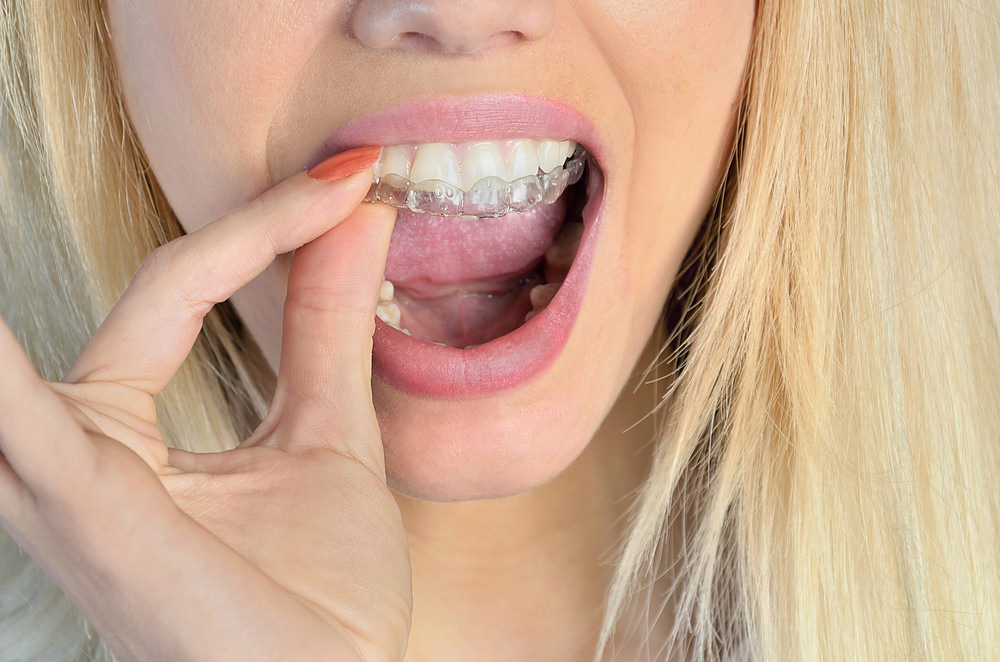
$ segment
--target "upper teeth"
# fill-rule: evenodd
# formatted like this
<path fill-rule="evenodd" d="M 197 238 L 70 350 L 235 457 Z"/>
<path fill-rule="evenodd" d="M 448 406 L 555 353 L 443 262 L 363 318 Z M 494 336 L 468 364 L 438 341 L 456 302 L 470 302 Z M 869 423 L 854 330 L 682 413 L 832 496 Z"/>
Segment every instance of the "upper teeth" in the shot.
<path fill-rule="evenodd" d="M 574 153 L 577 144 L 572 141 L 510 139 L 495 141 L 480 141 L 460 144 L 430 143 L 415 145 L 397 145 L 384 148 L 380 162 L 376 166 L 375 174 L 380 177 L 393 173 L 416 183 L 428 180 L 438 180 L 468 191 L 480 179 L 494 176 L 509 182 L 538 173 L 539 169 L 546 174 L 562 164 Z"/>

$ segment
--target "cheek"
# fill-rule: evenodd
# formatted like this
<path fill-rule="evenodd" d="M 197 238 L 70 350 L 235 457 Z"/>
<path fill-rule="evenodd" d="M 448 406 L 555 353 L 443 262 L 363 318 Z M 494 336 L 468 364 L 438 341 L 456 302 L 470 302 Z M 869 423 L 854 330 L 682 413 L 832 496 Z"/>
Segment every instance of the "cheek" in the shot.
<path fill-rule="evenodd" d="M 683 259 L 714 198 L 727 164 L 736 128 L 737 108 L 752 35 L 755 3 L 744 0 L 717 1 L 697 0 L 655 1 L 627 3 L 628 9 L 613 11 L 606 6 L 600 9 L 602 19 L 615 22 L 614 29 L 591 24 L 593 36 L 607 39 L 600 46 L 628 103 L 634 135 L 630 161 L 623 168 L 627 202 L 621 227 L 621 273 L 627 277 L 627 299 L 634 320 L 628 350 L 634 355 L 645 344 Z M 622 34 L 631 36 L 623 47 Z"/>
<path fill-rule="evenodd" d="M 640 14 L 656 30 L 644 29 L 646 39 L 634 47 L 636 58 L 620 58 L 621 78 L 638 90 L 631 98 L 636 130 L 628 224 L 642 282 L 655 284 L 656 291 L 664 296 L 684 255 L 713 200 L 726 168 L 735 133 L 743 77 L 752 37 L 754 4 L 745 0 L 655 3 L 657 11 Z"/>
<path fill-rule="evenodd" d="M 299 23 L 305 24 L 285 3 L 265 3 L 249 12 L 246 4 L 234 1 L 156 0 L 142 3 L 108 0 L 106 9 L 126 107 L 158 181 L 186 231 L 193 230 L 252 199 L 269 185 L 264 148 L 272 117 L 284 90 L 295 81 L 292 73 L 309 50 L 310 36 Z"/>

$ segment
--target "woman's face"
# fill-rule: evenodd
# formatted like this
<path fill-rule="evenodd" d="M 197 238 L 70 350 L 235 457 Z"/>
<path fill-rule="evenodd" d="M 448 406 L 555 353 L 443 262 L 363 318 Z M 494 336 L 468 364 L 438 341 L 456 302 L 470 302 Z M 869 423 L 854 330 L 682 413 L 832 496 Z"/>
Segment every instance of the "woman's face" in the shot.
<path fill-rule="evenodd" d="M 408 336 L 380 322 L 375 337 L 373 389 L 392 487 L 416 497 L 446 500 L 514 494 L 548 482 L 583 450 L 614 403 L 656 323 L 682 258 L 713 199 L 730 151 L 754 16 L 754 0 L 296 0 L 214 0 L 105 0 L 126 106 L 157 179 L 187 232 L 247 202 L 282 179 L 339 150 L 364 144 L 398 145 L 396 171 L 418 180 L 491 172 L 507 181 L 524 176 L 539 158 L 544 172 L 566 156 L 558 141 L 575 140 L 591 153 L 583 178 L 554 205 L 540 205 L 527 215 L 478 220 L 400 213 L 386 267 Z M 284 256 L 232 300 L 273 367 L 279 355 L 283 296 L 290 256 Z"/>

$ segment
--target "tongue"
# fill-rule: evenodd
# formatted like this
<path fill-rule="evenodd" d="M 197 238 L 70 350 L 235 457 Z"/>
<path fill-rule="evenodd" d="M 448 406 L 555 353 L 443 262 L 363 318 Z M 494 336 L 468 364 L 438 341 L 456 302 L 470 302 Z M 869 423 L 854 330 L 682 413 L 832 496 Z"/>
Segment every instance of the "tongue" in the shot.
<path fill-rule="evenodd" d="M 500 279 L 522 274 L 535 266 L 551 245 L 566 216 L 567 204 L 562 196 L 554 204 L 539 204 L 526 213 L 513 213 L 497 218 L 481 219 L 432 216 L 401 210 L 398 214 L 389 250 L 385 276 L 397 286 L 411 290 L 432 289 L 436 285 L 457 285 L 469 282 Z"/>
<path fill-rule="evenodd" d="M 568 205 L 563 196 L 554 203 L 536 205 L 532 210 L 489 219 L 449 218 L 399 211 L 391 241 L 385 275 L 395 285 L 396 301 L 402 312 L 402 326 L 419 339 L 459 347 L 481 344 L 514 330 L 523 323 L 526 312 L 532 309 L 527 292 L 540 281 L 537 268 L 564 221 Z"/>

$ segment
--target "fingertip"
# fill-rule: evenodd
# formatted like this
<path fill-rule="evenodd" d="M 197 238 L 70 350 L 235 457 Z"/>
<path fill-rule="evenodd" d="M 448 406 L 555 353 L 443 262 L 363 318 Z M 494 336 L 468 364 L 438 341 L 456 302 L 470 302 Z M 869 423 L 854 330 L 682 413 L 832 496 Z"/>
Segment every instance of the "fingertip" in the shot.
<path fill-rule="evenodd" d="M 370 171 L 381 156 L 382 150 L 381 146 L 373 145 L 351 149 L 332 156 L 309 170 L 307 175 L 314 179 L 326 181 L 335 181 L 365 170 Z"/>

